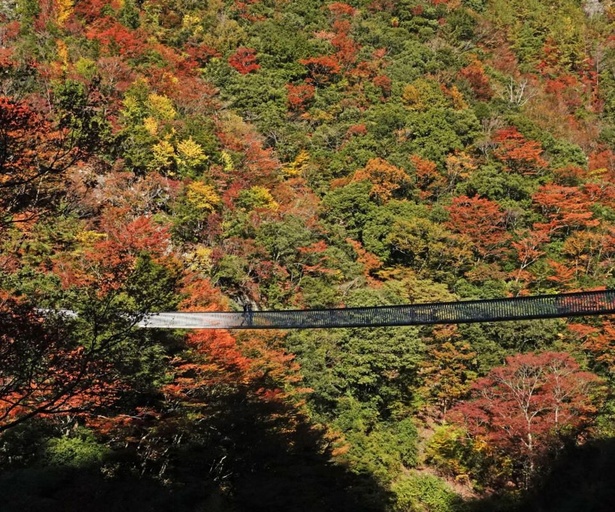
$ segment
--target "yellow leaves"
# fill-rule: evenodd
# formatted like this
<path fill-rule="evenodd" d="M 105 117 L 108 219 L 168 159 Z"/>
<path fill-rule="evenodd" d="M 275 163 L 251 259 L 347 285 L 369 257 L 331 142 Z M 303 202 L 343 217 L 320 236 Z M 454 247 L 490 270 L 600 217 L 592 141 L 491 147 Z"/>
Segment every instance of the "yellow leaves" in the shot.
<path fill-rule="evenodd" d="M 152 163 L 152 167 L 159 168 L 166 168 L 170 167 L 173 162 L 175 158 L 175 150 L 172 144 L 166 139 L 153 145 L 152 149 L 153 155 L 151 165 Z"/>
<path fill-rule="evenodd" d="M 203 164 L 207 161 L 208 157 L 204 152 L 201 146 L 191 138 L 182 141 L 177 144 L 177 162 L 179 166 L 191 170 Z"/>
<path fill-rule="evenodd" d="M 146 130 L 152 137 L 156 136 L 158 132 L 159 124 L 157 120 L 155 118 L 151 117 L 147 117 L 144 121 L 143 123 Z"/>
<path fill-rule="evenodd" d="M 255 199 L 262 207 L 267 208 L 273 210 L 277 210 L 279 206 L 277 202 L 274 199 L 269 190 L 264 187 L 259 186 L 255 186 L 250 189 Z"/>
<path fill-rule="evenodd" d="M 608 173 L 609 172 L 607 168 L 600 168 L 592 170 L 589 172 L 589 176 L 594 177 L 592 178 L 597 178 L 601 179 L 605 177 Z"/>
<path fill-rule="evenodd" d="M 58 57 L 59 61 L 61 62 L 62 70 L 66 70 L 68 68 L 69 60 L 69 56 L 68 49 L 66 44 L 63 40 L 59 39 L 56 42 Z"/>
<path fill-rule="evenodd" d="M 97 71 L 97 66 L 96 62 L 88 58 L 82 57 L 77 60 L 74 66 L 76 72 L 80 75 L 88 79 L 90 79 L 94 77 Z"/>
<path fill-rule="evenodd" d="M 304 150 L 301 150 L 293 162 L 289 164 L 283 168 L 283 172 L 286 177 L 294 177 L 303 174 L 303 172 L 306 168 L 310 160 L 310 156 L 308 152 Z"/>
<path fill-rule="evenodd" d="M 213 187 L 202 182 L 196 181 L 187 186 L 186 191 L 186 197 L 189 204 L 195 209 L 203 211 L 213 211 L 216 205 L 220 203 L 220 198 Z"/>
<path fill-rule="evenodd" d="M 333 114 L 322 109 L 314 108 L 311 114 L 312 120 L 319 123 L 327 123 L 333 121 L 335 118 Z"/>
<path fill-rule="evenodd" d="M 76 234 L 75 239 L 79 244 L 84 246 L 91 247 L 97 242 L 108 237 L 107 233 L 102 233 L 95 231 L 90 230 L 86 230 L 80 232 Z"/>
<path fill-rule="evenodd" d="M 151 167 L 158 169 L 165 169 L 168 171 L 176 167 L 182 175 L 190 175 L 198 174 L 198 168 L 204 164 L 208 159 L 201 146 L 191 138 L 185 139 L 174 145 L 170 135 L 152 146 L 153 159 L 152 157 Z M 145 127 L 153 137 L 156 133 L 158 125 L 156 120 L 152 118 L 147 118 L 144 122 Z"/>
<path fill-rule="evenodd" d="M 56 0 L 57 4 L 57 24 L 62 28 L 73 12 L 73 0 Z"/>
<path fill-rule="evenodd" d="M 196 272 L 208 273 L 212 267 L 212 262 L 211 257 L 212 249 L 201 245 L 198 245 L 194 250 L 185 255 L 185 260 L 188 264 L 189 270 Z"/>
<path fill-rule="evenodd" d="M 140 122 L 149 113 L 146 104 L 148 95 L 150 90 L 148 81 L 144 78 L 139 78 L 133 82 L 129 89 L 125 94 L 122 102 L 124 107 L 122 113 L 125 118 L 135 122 Z"/>
<path fill-rule="evenodd" d="M 170 99 L 163 95 L 153 93 L 148 96 L 148 106 L 154 117 L 158 119 L 168 121 L 172 120 L 176 117 L 177 113 Z"/>
<path fill-rule="evenodd" d="M 404 88 L 402 92 L 402 101 L 409 110 L 418 111 L 423 111 L 439 107 L 444 107 L 447 103 L 446 99 L 437 82 L 419 78 Z"/>
<path fill-rule="evenodd" d="M 405 105 L 410 108 L 420 110 L 423 106 L 421 99 L 421 94 L 418 88 L 412 84 L 408 84 L 408 85 L 404 87 L 402 94 L 402 100 Z"/>
<path fill-rule="evenodd" d="M 251 210 L 257 208 L 262 208 L 275 211 L 279 208 L 279 204 L 274 199 L 270 192 L 267 188 L 260 186 L 255 186 L 247 190 L 243 190 L 240 194 L 238 200 L 238 205 L 248 210 Z"/>
<path fill-rule="evenodd" d="M 195 14 L 186 14 L 182 20 L 182 28 L 190 32 L 193 37 L 203 35 L 204 31 L 201 17 Z"/>
<path fill-rule="evenodd" d="M 232 158 L 229 153 L 225 152 L 227 151 L 222 150 L 220 154 L 221 159 L 223 164 L 223 168 L 225 172 L 229 172 L 233 170 L 234 168 L 234 164 Z"/>
<path fill-rule="evenodd" d="M 138 112 L 140 105 L 138 99 L 133 95 L 128 92 L 125 96 L 122 102 L 127 115 L 129 116 L 134 113 Z"/>
<path fill-rule="evenodd" d="M 605 242 L 604 235 L 595 232 L 587 231 L 578 231 L 569 236 L 565 241 L 562 248 L 563 253 L 575 259 L 575 264 L 588 263 L 592 256 L 598 258 L 600 252 L 603 248 Z M 585 269 L 589 272 L 589 267 Z"/>
<path fill-rule="evenodd" d="M 482 437 L 477 436 L 473 444 L 473 447 L 476 452 L 483 453 L 488 453 L 492 451 L 492 449 L 487 441 Z"/>
<path fill-rule="evenodd" d="M 446 160 L 446 174 L 451 185 L 459 181 L 462 181 L 468 178 L 476 170 L 477 166 L 473 158 L 465 152 L 461 152 L 461 153 L 449 155 Z"/>
<path fill-rule="evenodd" d="M 468 108 L 468 104 L 465 100 L 463 95 L 455 85 L 454 85 L 448 90 L 448 94 L 453 104 L 453 108 L 456 110 L 463 110 Z"/>
<path fill-rule="evenodd" d="M 195 14 L 186 14 L 183 18 L 182 20 L 182 24 L 183 28 L 191 28 L 196 26 L 200 24 L 201 20 L 200 17 Z"/>

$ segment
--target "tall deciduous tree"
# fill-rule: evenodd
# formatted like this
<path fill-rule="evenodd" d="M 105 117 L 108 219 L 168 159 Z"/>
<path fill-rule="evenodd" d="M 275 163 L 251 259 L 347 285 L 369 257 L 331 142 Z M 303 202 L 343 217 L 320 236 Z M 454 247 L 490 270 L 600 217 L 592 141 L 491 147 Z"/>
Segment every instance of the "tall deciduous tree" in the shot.
<path fill-rule="evenodd" d="M 11 290 L 19 285 L 27 290 L 38 283 L 23 284 L 24 278 L 1 273 L 0 289 L 0 433 L 37 416 L 64 414 L 89 415 L 116 402 L 120 395 L 140 379 L 148 357 L 157 358 L 158 351 L 146 334 L 134 329 L 141 318 L 150 311 L 173 308 L 176 304 L 176 293 L 181 273 L 173 257 L 167 254 L 168 232 L 152 224 L 148 218 L 143 217 L 122 225 L 121 220 L 108 218 L 100 224 L 104 233 L 90 232 L 82 233 L 80 245 L 73 251 L 56 254 L 47 264 L 56 272 L 50 279 L 56 285 L 60 283 L 62 289 L 54 291 L 55 299 L 45 298 L 45 290 L 24 299 Z M 57 314 L 39 309 L 46 303 L 58 308 L 58 303 L 78 312 L 78 316 Z"/>
<path fill-rule="evenodd" d="M 0 224 L 9 215 L 22 212 L 32 211 L 43 202 L 50 199 L 49 190 L 50 184 L 58 179 L 59 175 L 74 161 L 77 155 L 76 149 L 67 144 L 68 131 L 58 130 L 42 115 L 25 103 L 0 95 Z"/>
<path fill-rule="evenodd" d="M 577 362 L 569 354 L 556 352 L 518 354 L 507 358 L 505 366 L 494 368 L 487 376 L 476 381 L 472 389 L 472 399 L 455 407 L 451 412 L 451 417 L 464 422 L 471 435 L 481 438 L 487 442 L 497 451 L 521 463 L 517 475 L 518 483 L 526 486 L 539 467 L 540 463 L 549 452 L 561 448 L 564 440 L 573 439 L 588 429 L 596 412 L 596 392 L 600 382 L 596 375 L 582 370 Z"/>
<path fill-rule="evenodd" d="M 526 139 L 516 128 L 507 128 L 498 131 L 495 135 L 494 139 L 498 146 L 494 153 L 495 157 L 506 164 L 511 171 L 526 175 L 534 175 L 547 167 L 547 163 L 542 156 L 543 151 L 541 145 L 536 141 Z"/>
<path fill-rule="evenodd" d="M 550 183 L 542 186 L 533 196 L 533 200 L 540 209 L 547 221 L 546 223 L 538 223 L 534 226 L 536 230 L 545 232 L 550 235 L 577 229 L 589 228 L 598 226 L 600 222 L 595 216 L 591 208 L 591 204 L 580 187 L 568 187 Z"/>
<path fill-rule="evenodd" d="M 420 373 L 424 380 L 423 391 L 438 409 L 441 414 L 445 415 L 452 405 L 467 394 L 472 380 L 476 377 L 475 368 L 477 366 L 476 355 L 467 341 L 462 340 L 456 326 L 439 326 L 434 328 L 432 336 L 426 340 L 428 357 L 421 364 Z"/>
<path fill-rule="evenodd" d="M 475 250 L 481 258 L 488 258 L 500 255 L 510 237 L 506 230 L 506 220 L 505 213 L 497 203 L 485 198 L 460 196 L 453 199 L 448 209 L 450 215 L 448 225 L 453 230 L 468 236 L 473 243 Z"/>
<path fill-rule="evenodd" d="M 353 177 L 353 181 L 367 181 L 372 182 L 371 195 L 381 202 L 386 202 L 391 199 L 394 193 L 399 190 L 402 190 L 409 185 L 410 179 L 406 172 L 402 169 L 395 166 L 380 158 L 376 158 L 368 161 L 367 165 L 362 169 L 356 171 Z"/>
<path fill-rule="evenodd" d="M 41 312 L 19 299 L 5 292 L 0 292 L 0 394 L 0 433 L 20 424 L 33 417 L 69 412 L 75 414 L 113 401 L 121 385 L 115 380 L 115 375 L 108 364 L 94 356 L 96 351 L 88 352 L 86 348 L 78 344 L 63 325 L 43 318 Z"/>

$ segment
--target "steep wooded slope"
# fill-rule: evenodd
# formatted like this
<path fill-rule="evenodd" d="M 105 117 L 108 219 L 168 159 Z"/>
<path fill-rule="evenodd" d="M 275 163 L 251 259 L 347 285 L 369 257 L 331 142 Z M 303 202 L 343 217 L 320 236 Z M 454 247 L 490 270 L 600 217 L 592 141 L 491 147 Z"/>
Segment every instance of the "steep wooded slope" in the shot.
<path fill-rule="evenodd" d="M 611 320 L 447 327 L 234 335 L 224 332 L 189 335 L 140 332 L 121 312 L 143 313 L 167 309 L 218 309 L 359 306 L 546 293 L 615 286 L 612 270 L 615 253 L 615 12 L 610 2 L 542 1 L 240 1 L 21 0 L 0 3 L 0 419 L 4 488 L 11 488 L 12 470 L 30 471 L 34 488 L 52 473 L 51 491 L 30 491 L 35 508 L 50 492 L 58 507 L 72 498 L 58 472 L 82 465 L 114 478 L 131 474 L 179 507 L 264 508 L 338 510 L 342 501 L 347 507 L 452 510 L 466 506 L 441 479 L 413 470 L 428 467 L 473 492 L 519 490 L 535 484 L 561 449 L 594 436 L 598 443 L 612 435 L 609 395 L 615 361 L 615 328 Z M 488 383 L 525 375 L 531 373 L 542 393 L 539 421 L 507 438 L 476 426 L 477 410 L 488 416 L 503 405 L 496 400 L 488 407 L 478 400 Z M 36 307 L 77 309 L 81 318 L 42 323 Z M 513 436 L 534 436 L 539 444 L 517 454 Z M 574 374 L 584 386 L 563 386 L 554 394 L 553 379 Z M 89 485 L 105 488 L 93 475 Z M 88 497 L 75 496 L 75 509 Z"/>

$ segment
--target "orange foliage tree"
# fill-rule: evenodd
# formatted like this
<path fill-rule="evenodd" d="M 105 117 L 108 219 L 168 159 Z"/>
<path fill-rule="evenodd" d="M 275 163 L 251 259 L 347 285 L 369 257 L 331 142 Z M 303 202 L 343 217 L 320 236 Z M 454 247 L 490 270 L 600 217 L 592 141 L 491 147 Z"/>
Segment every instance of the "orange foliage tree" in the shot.
<path fill-rule="evenodd" d="M 335 77 L 341 73 L 341 67 L 336 58 L 329 56 L 320 56 L 300 60 L 299 62 L 307 68 L 309 76 L 308 80 L 318 86 L 322 86 L 327 84 L 332 81 Z"/>
<path fill-rule="evenodd" d="M 66 319 L 53 321 L 48 314 L 45 319 L 40 312 L 23 301 L 3 291 L 0 295 L 0 405 L 0 433 L 16 426 L 36 416 L 45 416 L 69 413 L 75 415 L 95 410 L 114 401 L 122 387 L 112 366 L 98 356 L 97 349 L 78 344 L 70 332 Z"/>
<path fill-rule="evenodd" d="M 315 88 L 313 85 L 302 83 L 304 84 L 287 84 L 287 96 L 290 109 L 294 111 L 304 111 L 314 97 L 315 92 Z"/>
<path fill-rule="evenodd" d="M 372 184 L 371 195 L 381 202 L 386 202 L 392 198 L 395 192 L 404 190 L 410 183 L 410 178 L 404 170 L 391 164 L 380 158 L 375 158 L 369 160 L 365 167 L 356 171 L 351 181 L 367 181 Z"/>
<path fill-rule="evenodd" d="M 26 211 L 31 212 L 53 198 L 51 191 L 53 185 L 57 183 L 63 172 L 78 159 L 81 154 L 78 148 L 70 143 L 68 130 L 59 129 L 43 115 L 24 102 L 14 100 L 5 96 L 0 96 L 0 222 L 7 221 L 8 215 Z"/>
<path fill-rule="evenodd" d="M 412 155 L 410 159 L 415 169 L 417 185 L 420 191 L 419 193 L 422 199 L 433 198 L 437 198 L 444 190 L 447 184 L 445 177 L 439 172 L 435 163 L 429 160 L 424 159 L 417 155 Z"/>
<path fill-rule="evenodd" d="M 453 199 L 451 204 L 448 208 L 449 216 L 448 227 L 457 232 L 467 236 L 471 241 L 477 254 L 482 258 L 491 258 L 501 255 L 505 248 L 510 236 L 506 229 L 506 214 L 497 203 L 486 198 L 460 196 Z"/>
<path fill-rule="evenodd" d="M 486 74 L 482 63 L 477 58 L 467 66 L 460 71 L 460 76 L 467 80 L 470 86 L 478 99 L 482 101 L 487 101 L 491 99 L 494 93 L 490 83 L 489 78 Z"/>
<path fill-rule="evenodd" d="M 534 228 L 552 234 L 574 230 L 599 226 L 600 221 L 595 218 L 591 208 L 591 204 L 582 190 L 578 187 L 568 187 L 550 183 L 544 185 L 534 194 L 533 199 L 546 219 L 547 223 L 537 223 Z"/>
<path fill-rule="evenodd" d="M 547 163 L 542 156 L 543 151 L 540 143 L 532 140 L 528 140 L 515 128 L 507 128 L 498 131 L 495 135 L 494 140 L 498 145 L 493 155 L 499 160 L 505 163 L 511 171 L 526 175 L 533 175 L 538 173 L 547 167 Z"/>

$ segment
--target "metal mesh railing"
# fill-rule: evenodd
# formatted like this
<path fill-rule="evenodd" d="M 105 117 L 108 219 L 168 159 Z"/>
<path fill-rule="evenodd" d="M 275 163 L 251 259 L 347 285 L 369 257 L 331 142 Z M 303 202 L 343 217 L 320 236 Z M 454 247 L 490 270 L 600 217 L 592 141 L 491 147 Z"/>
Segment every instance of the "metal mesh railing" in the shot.
<path fill-rule="evenodd" d="M 147 315 L 138 325 L 145 328 L 201 329 L 289 329 L 400 326 L 434 324 L 486 322 L 553 318 L 608 314 L 615 314 L 615 290 L 598 291 L 526 297 L 390 306 L 330 309 L 271 311 L 221 312 L 166 312 Z"/>

